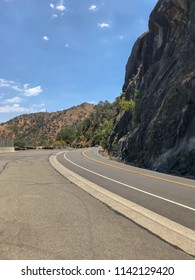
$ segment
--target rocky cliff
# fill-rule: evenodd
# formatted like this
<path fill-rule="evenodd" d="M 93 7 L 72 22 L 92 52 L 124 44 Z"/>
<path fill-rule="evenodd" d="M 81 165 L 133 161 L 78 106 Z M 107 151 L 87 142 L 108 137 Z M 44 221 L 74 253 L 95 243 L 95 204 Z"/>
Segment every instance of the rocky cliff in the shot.
<path fill-rule="evenodd" d="M 118 116 L 110 142 L 110 151 L 122 159 L 132 164 L 143 167 L 179 175 L 195 177 L 195 0 L 159 0 L 150 16 L 148 31 L 141 36 L 136 42 L 134 46 L 130 57 L 126 66 L 126 75 L 123 90 L 126 100 L 134 99 L 135 105 L 133 112 L 126 112 Z"/>

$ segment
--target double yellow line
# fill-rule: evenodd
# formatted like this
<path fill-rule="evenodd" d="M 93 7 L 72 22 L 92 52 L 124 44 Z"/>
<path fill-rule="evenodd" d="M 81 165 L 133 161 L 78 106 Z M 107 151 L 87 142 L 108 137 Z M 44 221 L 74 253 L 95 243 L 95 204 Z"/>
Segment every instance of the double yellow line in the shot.
<path fill-rule="evenodd" d="M 167 179 L 160 177 L 148 174 L 141 172 L 135 171 L 130 169 L 117 166 L 101 161 L 93 158 L 87 155 L 86 154 L 87 150 L 86 150 L 82 152 L 82 155 L 88 159 L 110 167 L 121 170 L 125 171 L 139 175 L 163 181 L 175 184 L 189 187 L 194 188 L 195 188 L 195 185 L 188 184 L 172 180 Z"/>

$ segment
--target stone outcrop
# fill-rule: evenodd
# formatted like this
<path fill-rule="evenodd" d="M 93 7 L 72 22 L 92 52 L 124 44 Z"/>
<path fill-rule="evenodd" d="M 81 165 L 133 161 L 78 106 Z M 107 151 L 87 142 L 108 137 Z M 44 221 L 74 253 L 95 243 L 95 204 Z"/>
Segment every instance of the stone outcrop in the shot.
<path fill-rule="evenodd" d="M 135 165 L 155 170 L 184 176 L 195 177 L 195 0 L 159 0 L 150 16 L 149 23 L 149 29 L 136 41 L 126 67 L 126 74 L 123 92 L 127 100 L 133 99 L 135 102 L 135 108 L 133 112 L 126 112 L 120 116 L 118 116 L 110 142 L 110 151 L 123 160 Z"/>

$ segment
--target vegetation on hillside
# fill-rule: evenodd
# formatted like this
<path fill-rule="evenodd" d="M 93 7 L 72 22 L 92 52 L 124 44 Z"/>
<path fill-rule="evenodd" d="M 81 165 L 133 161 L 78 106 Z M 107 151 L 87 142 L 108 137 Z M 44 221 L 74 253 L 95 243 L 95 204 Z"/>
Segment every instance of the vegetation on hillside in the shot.
<path fill-rule="evenodd" d="M 97 145 L 101 145 L 104 149 L 108 149 L 109 138 L 113 130 L 115 122 L 116 116 L 121 112 L 128 112 L 132 113 L 135 109 L 136 105 L 135 101 L 131 99 L 126 101 L 123 93 L 121 96 L 116 98 L 116 100 L 112 103 L 107 101 L 103 102 L 103 101 L 99 102 L 95 107 L 94 111 L 86 118 L 82 121 L 76 124 L 69 125 L 65 125 L 63 129 L 57 134 L 56 141 L 62 141 L 68 145 L 79 148 L 83 147 L 87 147 Z"/>
<path fill-rule="evenodd" d="M 70 114 L 70 118 L 74 121 L 70 122 L 64 121 L 64 125 L 59 126 L 58 122 L 53 123 L 53 116 L 48 114 L 27 115 L 23 117 L 19 124 L 19 119 L 15 118 L 12 123 L 18 122 L 17 128 L 18 132 L 14 142 L 15 147 L 23 149 L 24 148 L 33 146 L 33 147 L 37 146 L 54 147 L 59 148 L 67 146 L 70 146 L 78 148 L 100 145 L 105 149 L 108 149 L 109 140 L 118 116 L 122 116 L 125 112 L 133 115 L 136 123 L 140 123 L 140 117 L 142 98 L 141 94 L 137 94 L 135 101 L 131 99 L 127 101 L 123 92 L 119 97 L 117 97 L 113 103 L 106 101 L 100 101 L 88 115 L 82 111 L 79 114 L 77 118 Z M 54 135 L 54 131 L 56 131 L 54 138 L 51 137 L 51 131 Z M 28 137 L 29 134 L 32 137 Z M 60 121 L 62 122 L 62 117 Z"/>
<path fill-rule="evenodd" d="M 116 115 L 116 107 L 111 103 L 107 101 L 103 102 L 102 101 L 97 105 L 95 106 L 95 110 L 86 118 L 82 121 L 76 124 L 69 125 L 65 125 L 63 129 L 57 134 L 56 141 L 64 141 L 68 145 L 75 147 L 83 147 L 97 145 L 101 145 L 106 148 L 108 138 L 112 131 L 113 127 L 113 121 Z"/>
<path fill-rule="evenodd" d="M 56 137 L 57 133 L 63 129 L 65 124 L 68 125 L 79 123 L 87 117 L 94 109 L 94 105 L 87 103 L 83 103 L 83 104 L 64 110 L 56 112 L 46 113 L 48 112 L 42 112 L 30 114 L 26 114 L 16 117 L 5 123 L 0 125 L 0 137 L 7 138 L 13 138 L 15 143 L 16 147 L 24 148 L 27 146 L 39 147 L 40 146 L 50 146 L 52 145 L 56 147 L 64 146 L 63 142 L 56 142 Z"/>

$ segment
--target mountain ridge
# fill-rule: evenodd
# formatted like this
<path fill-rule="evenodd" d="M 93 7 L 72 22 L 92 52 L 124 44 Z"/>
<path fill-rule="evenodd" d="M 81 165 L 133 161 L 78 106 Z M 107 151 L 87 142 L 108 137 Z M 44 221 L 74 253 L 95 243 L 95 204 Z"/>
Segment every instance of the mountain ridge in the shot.
<path fill-rule="evenodd" d="M 52 143 L 56 140 L 57 133 L 61 131 L 64 125 L 71 125 L 76 124 L 86 118 L 94 109 L 94 105 L 87 103 L 82 103 L 81 105 L 75 106 L 65 110 L 54 112 L 41 112 L 21 115 L 10 120 L 4 123 L 0 124 L 0 138 L 13 138 L 17 140 L 24 140 L 26 143 L 34 145 L 40 145 Z"/>

